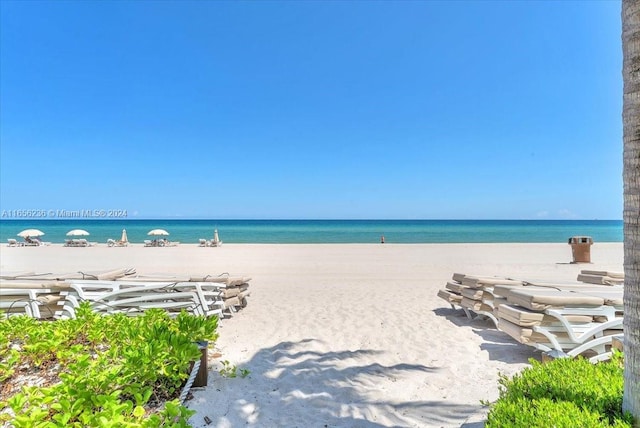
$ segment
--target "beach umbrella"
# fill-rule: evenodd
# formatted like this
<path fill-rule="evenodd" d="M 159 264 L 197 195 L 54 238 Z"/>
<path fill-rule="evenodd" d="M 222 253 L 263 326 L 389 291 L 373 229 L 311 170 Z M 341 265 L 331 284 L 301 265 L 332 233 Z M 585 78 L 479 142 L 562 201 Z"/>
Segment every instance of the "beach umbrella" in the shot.
<path fill-rule="evenodd" d="M 128 239 L 126 229 L 123 229 L 121 238 L 120 242 L 128 242 Z"/>
<path fill-rule="evenodd" d="M 217 228 L 216 230 L 215 228 L 214 233 L 213 242 L 218 243 L 219 241 L 219 237 Z"/>
<path fill-rule="evenodd" d="M 153 236 L 168 236 L 169 234 L 166 230 L 162 229 L 154 229 L 148 232 L 148 235 Z"/>
<path fill-rule="evenodd" d="M 37 229 L 27 229 L 18 233 L 17 236 L 25 238 L 28 237 L 38 237 L 44 235 L 45 233 Z"/>
<path fill-rule="evenodd" d="M 65 235 L 70 236 L 88 236 L 89 234 L 89 232 L 85 230 L 79 229 L 75 229 L 70 231 Z"/>

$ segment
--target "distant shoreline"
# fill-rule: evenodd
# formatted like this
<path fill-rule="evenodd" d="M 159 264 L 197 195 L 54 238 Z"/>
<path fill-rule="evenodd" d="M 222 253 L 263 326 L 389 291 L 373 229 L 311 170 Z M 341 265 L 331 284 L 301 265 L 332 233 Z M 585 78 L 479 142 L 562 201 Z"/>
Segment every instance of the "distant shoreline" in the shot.
<path fill-rule="evenodd" d="M 130 242 L 140 243 L 149 238 L 148 233 L 151 229 L 163 228 L 170 234 L 166 237 L 171 241 L 196 244 L 202 239 L 211 240 L 215 229 L 219 231 L 220 239 L 226 243 L 381 243 L 384 236 L 385 243 L 563 243 L 573 236 L 591 236 L 595 242 L 623 242 L 623 225 L 621 220 L 202 220 L 155 219 L 151 220 L 129 219 L 0 219 L 0 242 L 5 243 L 24 229 L 37 228 L 44 232 L 43 240 L 55 243 L 63 243 L 67 238 L 66 233 L 72 229 L 83 229 L 90 233 L 86 238 L 93 242 L 106 243 L 108 239 L 118 239 L 125 228 Z"/>
<path fill-rule="evenodd" d="M 133 218 L 126 216 L 119 218 L 110 218 L 95 216 L 57 217 L 53 218 L 46 216 L 36 216 L 28 218 L 14 218 L 6 217 L 0 218 L 0 222 L 49 221 L 108 221 L 112 222 L 127 221 L 159 221 L 180 222 L 184 221 L 225 222 L 618 222 L 622 223 L 624 219 L 501 219 L 497 218 L 489 219 L 467 219 L 463 218 L 453 219 L 413 219 L 391 218 L 290 218 L 189 218 L 137 217 Z"/>

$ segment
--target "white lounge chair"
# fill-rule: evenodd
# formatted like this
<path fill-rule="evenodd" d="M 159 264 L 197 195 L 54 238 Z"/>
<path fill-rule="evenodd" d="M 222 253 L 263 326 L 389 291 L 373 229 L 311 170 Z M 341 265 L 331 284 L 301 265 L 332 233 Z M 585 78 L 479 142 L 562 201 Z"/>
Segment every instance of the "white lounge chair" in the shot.
<path fill-rule="evenodd" d="M 517 340 L 556 357 L 586 355 L 594 362 L 609 358 L 613 334 L 618 334 L 622 332 L 623 319 L 621 315 L 622 290 L 607 293 L 592 287 L 574 288 L 562 290 L 527 286 L 510 290 L 507 297 L 508 304 L 498 306 L 499 328 Z"/>
<path fill-rule="evenodd" d="M 117 241 L 111 238 L 107 240 L 107 246 L 110 247 L 124 247 L 128 246 L 128 241 Z"/>
<path fill-rule="evenodd" d="M 438 295 L 450 304 L 453 309 L 461 307 L 470 318 L 472 314 L 485 316 L 493 321 L 499 329 L 519 342 L 535 348 L 555 357 L 584 355 L 594 362 L 609 358 L 613 335 L 622 333 L 623 299 L 623 288 L 603 281 L 609 285 L 593 285 L 581 283 L 556 283 L 503 280 L 492 277 L 472 277 L 461 274 L 454 274 L 454 281 L 449 281 L 444 289 L 438 291 Z M 581 273 L 584 275 L 598 275 L 606 278 L 615 278 L 620 275 L 594 271 Z"/>
<path fill-rule="evenodd" d="M 39 289 L 15 288 L 8 288 L 5 281 L 2 288 L 2 294 L 0 297 L 0 309 L 1 309 L 12 315 L 25 314 L 31 317 L 39 319 L 44 318 L 53 318 L 55 314 L 57 302 L 61 299 L 58 290 L 41 288 Z"/>

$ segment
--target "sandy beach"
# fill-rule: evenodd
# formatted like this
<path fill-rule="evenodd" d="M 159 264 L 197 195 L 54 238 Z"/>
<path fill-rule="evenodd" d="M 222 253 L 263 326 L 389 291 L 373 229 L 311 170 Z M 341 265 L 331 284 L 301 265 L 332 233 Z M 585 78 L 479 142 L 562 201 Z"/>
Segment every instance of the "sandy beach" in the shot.
<path fill-rule="evenodd" d="M 527 360 L 540 354 L 494 329 L 490 321 L 467 319 L 461 311 L 454 311 L 435 294 L 455 272 L 479 275 L 496 275 L 531 280 L 574 281 L 581 268 L 622 271 L 623 243 L 595 243 L 591 250 L 592 264 L 571 264 L 571 247 L 566 244 L 284 244 L 228 244 L 215 248 L 186 245 L 163 248 L 146 248 L 139 244 L 121 248 L 108 248 L 105 244 L 87 248 L 66 248 L 59 245 L 36 247 L 0 248 L 1 271 L 67 272 L 135 267 L 139 273 L 232 274 L 252 277 L 248 307 L 221 322 L 218 341 L 210 352 L 208 387 L 192 389 L 193 398 L 185 404 L 198 412 L 191 420 L 194 427 L 471 427 L 481 427 L 485 411 L 480 400 L 492 401 L 498 397 L 498 374 L 510 375 L 527 366 Z M 223 360 L 251 373 L 246 377 L 226 378 L 217 373 Z"/>

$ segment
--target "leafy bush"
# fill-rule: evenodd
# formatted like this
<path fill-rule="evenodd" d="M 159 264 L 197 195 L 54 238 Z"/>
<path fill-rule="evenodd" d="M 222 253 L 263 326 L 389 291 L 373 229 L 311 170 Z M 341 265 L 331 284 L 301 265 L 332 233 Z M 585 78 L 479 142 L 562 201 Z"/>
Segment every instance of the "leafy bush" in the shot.
<path fill-rule="evenodd" d="M 531 359 L 532 366 L 510 379 L 504 376 L 500 378 L 500 398 L 490 411 L 486 427 L 567 427 L 632 427 L 632 415 L 622 413 L 623 379 L 622 358 L 621 354 L 615 354 L 610 362 L 594 364 L 583 358 L 571 359 L 559 359 L 543 364 Z"/>
<path fill-rule="evenodd" d="M 42 322 L 23 316 L 13 317 L 0 321 L 0 381 L 6 386 L 17 376 L 30 376 L 46 381 L 43 386 L 22 386 L 19 391 L 6 390 L 5 386 L 0 391 L 0 422 L 9 421 L 14 427 L 86 427 L 188 427 L 187 420 L 194 413 L 181 405 L 176 398 L 189 375 L 190 363 L 200 358 L 200 351 L 194 341 L 216 341 L 217 318 L 198 317 L 182 313 L 173 319 L 163 310 L 153 309 L 138 317 L 128 317 L 122 314 L 102 316 L 92 312 L 88 304 L 84 304 L 77 310 L 77 319 Z"/>

